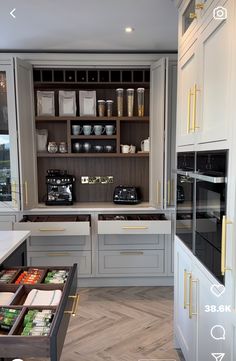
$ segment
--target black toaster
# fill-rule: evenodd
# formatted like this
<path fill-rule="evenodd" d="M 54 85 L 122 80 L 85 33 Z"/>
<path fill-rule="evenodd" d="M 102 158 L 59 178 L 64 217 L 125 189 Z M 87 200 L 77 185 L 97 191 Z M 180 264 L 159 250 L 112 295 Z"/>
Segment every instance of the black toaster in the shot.
<path fill-rule="evenodd" d="M 130 186 L 121 186 L 123 185 L 115 187 L 115 188 L 113 196 L 113 202 L 117 204 L 137 204 L 141 202 L 141 199 L 140 192 L 139 188 Z"/>

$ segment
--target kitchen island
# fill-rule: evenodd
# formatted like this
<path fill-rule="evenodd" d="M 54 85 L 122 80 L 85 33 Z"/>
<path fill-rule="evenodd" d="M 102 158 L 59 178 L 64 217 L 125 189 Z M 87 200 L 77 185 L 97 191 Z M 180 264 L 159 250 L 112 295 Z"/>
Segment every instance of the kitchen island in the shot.
<path fill-rule="evenodd" d="M 24 244 L 29 237 L 30 235 L 30 231 L 0 231 L 0 264 L 6 264 L 11 265 L 8 263 L 12 263 L 11 266 L 20 266 L 20 265 L 24 266 L 25 264 L 26 255 L 24 251 L 22 255 L 20 251 L 18 255 L 20 259 L 16 259 L 17 263 L 18 264 L 13 264 L 13 258 L 15 253 L 15 258 L 17 258 L 17 251 L 20 249 L 24 250 Z"/>

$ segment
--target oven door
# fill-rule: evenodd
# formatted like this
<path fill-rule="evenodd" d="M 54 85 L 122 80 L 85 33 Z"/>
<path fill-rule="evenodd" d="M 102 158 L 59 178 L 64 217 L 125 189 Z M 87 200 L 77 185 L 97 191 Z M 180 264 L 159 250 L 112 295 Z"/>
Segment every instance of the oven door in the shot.
<path fill-rule="evenodd" d="M 225 213 L 226 206 L 225 183 L 214 183 L 214 181 L 207 181 L 196 179 L 196 223 L 195 246 L 195 255 L 221 283 L 224 283 L 224 278 L 221 274 L 221 246 L 222 224 L 222 218 Z"/>
<path fill-rule="evenodd" d="M 177 179 L 176 212 L 176 234 L 185 244 L 192 252 L 193 250 L 194 241 L 193 236 L 193 224 L 194 220 L 193 218 L 193 214 L 194 184 L 194 180 L 188 174 L 181 171 L 177 171 Z"/>

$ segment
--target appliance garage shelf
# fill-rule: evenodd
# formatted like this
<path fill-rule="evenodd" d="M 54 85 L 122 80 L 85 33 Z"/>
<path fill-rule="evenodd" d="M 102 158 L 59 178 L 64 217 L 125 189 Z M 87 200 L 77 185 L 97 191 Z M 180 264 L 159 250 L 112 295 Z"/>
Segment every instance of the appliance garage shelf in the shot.
<path fill-rule="evenodd" d="M 57 122 L 70 120 L 77 121 L 75 120 L 82 121 L 97 121 L 95 122 L 102 121 L 126 121 L 145 122 L 149 122 L 149 116 L 145 116 L 141 117 L 137 116 L 130 117 L 126 116 L 122 117 L 114 116 L 110 117 L 104 116 L 105 117 L 93 116 L 36 116 L 35 118 L 36 122 Z"/>
<path fill-rule="evenodd" d="M 42 152 L 38 152 L 37 155 L 38 158 L 76 158 L 81 157 L 86 158 L 93 157 L 97 157 L 102 158 L 100 157 L 105 157 L 112 158 L 110 157 L 117 158 L 138 158 L 149 157 L 149 152 L 137 153 L 131 154 L 133 153 L 122 154 L 124 153 L 102 153 L 100 152 L 94 153 L 50 153 Z"/>

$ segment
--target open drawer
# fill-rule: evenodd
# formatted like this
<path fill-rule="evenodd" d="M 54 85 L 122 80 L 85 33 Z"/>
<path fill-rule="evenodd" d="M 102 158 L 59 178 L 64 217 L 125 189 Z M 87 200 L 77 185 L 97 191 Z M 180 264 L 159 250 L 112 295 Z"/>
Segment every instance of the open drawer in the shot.
<path fill-rule="evenodd" d="M 5 358 L 15 358 L 38 357 L 49 358 L 53 361 L 58 361 L 61 354 L 71 314 L 75 314 L 78 306 L 79 297 L 76 293 L 77 283 L 77 266 L 75 263 L 72 268 L 64 267 L 54 267 L 60 269 L 68 269 L 69 271 L 67 279 L 64 284 L 45 284 L 41 283 L 36 286 L 34 285 L 6 285 L 6 291 L 10 290 L 11 287 L 14 292 L 14 288 L 19 287 L 15 291 L 15 296 L 9 306 L 0 306 L 0 309 L 8 309 L 19 310 L 19 314 L 12 327 L 9 331 L 0 331 L 0 357 Z M 46 336 L 36 335 L 21 335 L 25 325 L 24 323 L 25 317 L 29 310 L 35 310 L 39 311 L 46 310 L 51 310 L 53 317 L 48 326 L 49 329 Z M 43 306 L 35 305 L 24 305 L 26 297 L 33 288 L 41 290 L 61 290 L 62 292 L 60 300 L 57 306 L 56 305 L 52 306 L 48 305 Z M 4 288 L 2 284 L 1 289 Z"/>
<path fill-rule="evenodd" d="M 90 236 L 90 215 L 25 215 L 21 221 L 14 224 L 14 230 L 27 230 L 31 231 L 31 236 L 62 236 L 66 235 L 73 236 L 79 235 Z"/>
<path fill-rule="evenodd" d="M 166 219 L 165 214 L 123 214 L 125 215 L 117 214 L 100 214 L 98 217 L 98 234 L 171 234 L 171 221 Z"/>

